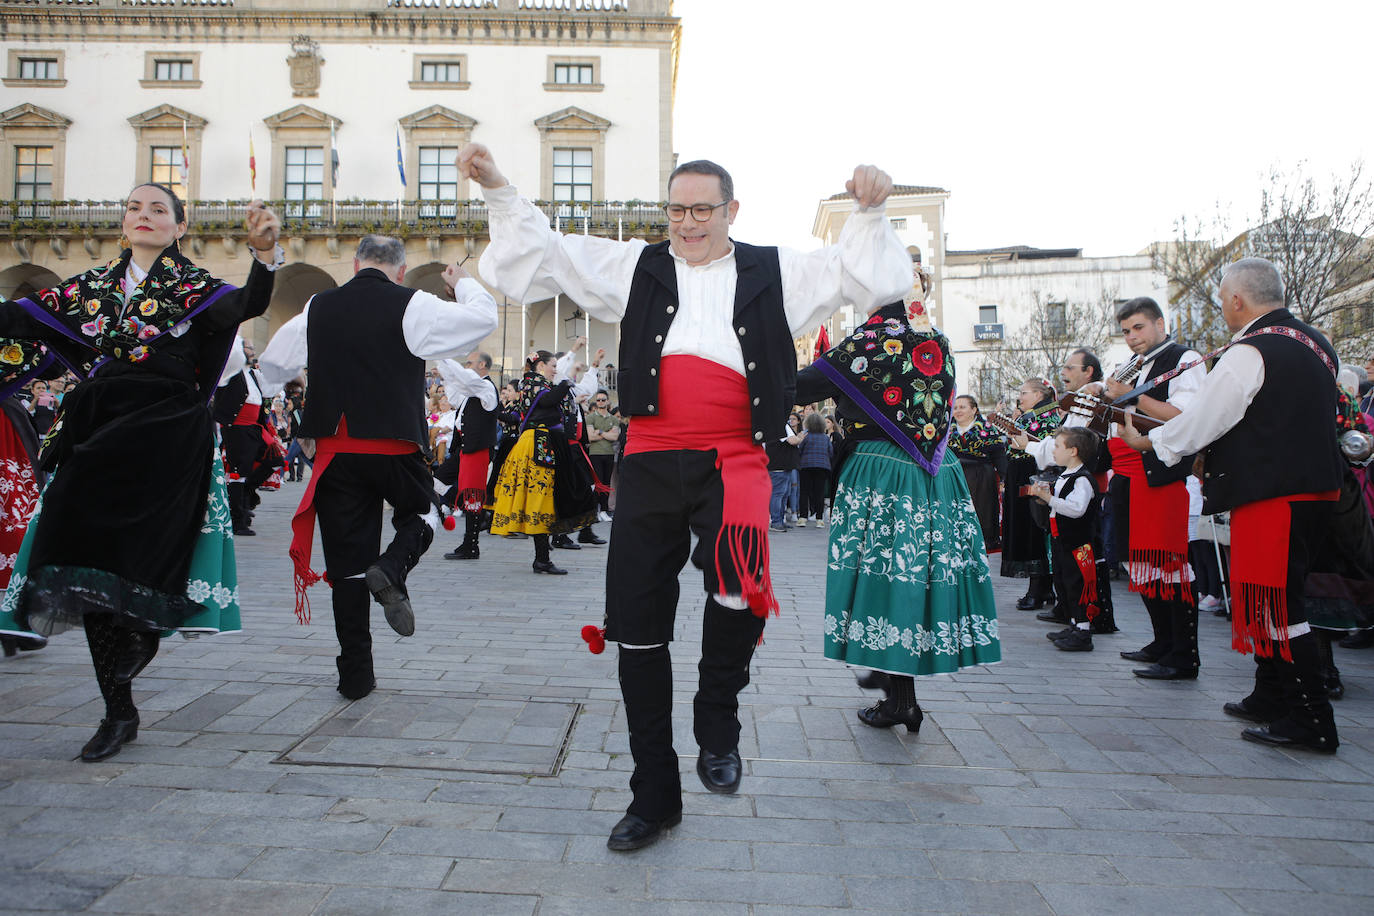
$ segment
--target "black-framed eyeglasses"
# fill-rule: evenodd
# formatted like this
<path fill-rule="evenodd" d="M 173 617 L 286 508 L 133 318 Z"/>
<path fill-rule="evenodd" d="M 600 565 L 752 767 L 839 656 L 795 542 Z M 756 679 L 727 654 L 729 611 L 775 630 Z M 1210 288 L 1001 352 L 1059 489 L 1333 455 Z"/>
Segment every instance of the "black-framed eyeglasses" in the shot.
<path fill-rule="evenodd" d="M 670 203 L 662 207 L 671 222 L 682 222 L 689 210 L 696 222 L 705 222 L 711 218 L 715 210 L 727 205 L 731 202 L 727 200 L 715 205 L 699 204 L 688 206 Z"/>

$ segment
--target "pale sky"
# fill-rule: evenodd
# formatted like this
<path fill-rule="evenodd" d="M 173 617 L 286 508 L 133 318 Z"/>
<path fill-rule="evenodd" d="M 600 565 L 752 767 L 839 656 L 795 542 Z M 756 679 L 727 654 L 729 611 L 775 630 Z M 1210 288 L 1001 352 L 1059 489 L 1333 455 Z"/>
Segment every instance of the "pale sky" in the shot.
<path fill-rule="evenodd" d="M 674 146 L 681 159 L 712 158 L 731 171 L 742 207 L 732 234 L 743 241 L 811 249 L 820 244 L 810 234 L 818 200 L 838 191 L 860 161 L 881 166 L 900 184 L 940 186 L 952 192 L 946 211 L 949 249 L 1021 245 L 1083 248 L 1088 256 L 1135 254 L 1153 240 L 1168 238 L 1179 215 L 1209 215 L 1223 205 L 1239 223 L 1257 211 L 1262 178 L 1272 166 L 1305 168 L 1323 180 L 1361 158 L 1374 173 L 1373 63 L 1374 4 L 1365 0 L 1122 2 L 990 2 L 906 0 L 675 0 L 683 32 L 675 111 Z"/>

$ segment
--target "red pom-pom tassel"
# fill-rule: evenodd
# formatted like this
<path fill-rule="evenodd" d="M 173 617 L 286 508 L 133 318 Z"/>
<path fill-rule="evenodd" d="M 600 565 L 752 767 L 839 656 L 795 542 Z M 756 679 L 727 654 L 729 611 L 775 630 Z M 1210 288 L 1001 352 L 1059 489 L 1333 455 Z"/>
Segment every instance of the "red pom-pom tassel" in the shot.
<path fill-rule="evenodd" d="M 588 645 L 589 651 L 593 654 L 599 654 L 603 653 L 606 645 L 605 636 L 605 629 L 590 624 L 583 627 L 581 631 L 581 637 Z"/>
<path fill-rule="evenodd" d="M 445 515 L 442 520 L 442 526 L 447 531 L 452 531 L 456 529 L 456 519 L 451 515 Z"/>

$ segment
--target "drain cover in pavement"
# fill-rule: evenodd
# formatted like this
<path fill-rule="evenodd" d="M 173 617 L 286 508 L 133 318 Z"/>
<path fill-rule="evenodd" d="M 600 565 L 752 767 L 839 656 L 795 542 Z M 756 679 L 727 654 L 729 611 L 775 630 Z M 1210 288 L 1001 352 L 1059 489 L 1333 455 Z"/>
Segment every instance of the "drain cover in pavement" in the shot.
<path fill-rule="evenodd" d="M 528 699 L 494 699 L 470 694 L 420 695 L 375 691 L 369 697 L 341 708 L 279 756 L 274 762 L 304 765 L 391 767 L 453 771 L 552 776 L 558 772 L 579 707 L 578 703 Z"/>

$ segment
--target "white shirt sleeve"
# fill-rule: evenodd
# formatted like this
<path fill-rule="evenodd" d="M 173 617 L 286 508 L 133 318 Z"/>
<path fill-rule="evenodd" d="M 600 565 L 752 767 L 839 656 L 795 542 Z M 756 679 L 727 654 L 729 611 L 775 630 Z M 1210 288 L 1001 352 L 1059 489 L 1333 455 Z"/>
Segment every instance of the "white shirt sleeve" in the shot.
<path fill-rule="evenodd" d="M 451 359 L 438 360 L 437 366 L 447 394 L 451 403 L 458 403 L 459 398 L 477 397 L 484 410 L 491 411 L 495 409 L 497 404 L 497 393 L 494 386 L 484 377 Z"/>
<path fill-rule="evenodd" d="M 555 366 L 554 385 L 564 380 L 572 378 L 570 374 L 576 358 L 576 351 L 568 350 L 556 360 Z"/>
<path fill-rule="evenodd" d="M 509 297 L 525 305 L 565 293 L 594 318 L 611 324 L 624 315 L 634 271 L 646 242 L 636 239 L 624 242 L 587 235 L 558 233 L 551 228 L 547 216 L 519 193 L 513 185 L 482 191 L 488 207 L 490 241 L 479 262 L 482 278 Z"/>
<path fill-rule="evenodd" d="M 1227 433 L 1240 422 L 1265 380 L 1265 365 L 1257 348 L 1247 345 L 1232 347 L 1225 353 L 1211 373 L 1207 374 L 1193 396 L 1192 405 L 1181 414 L 1148 433 L 1157 457 L 1167 465 L 1174 465 L 1185 456 L 1194 454 Z"/>
<path fill-rule="evenodd" d="M 571 392 L 574 397 L 585 395 L 588 396 L 594 395 L 599 388 L 599 380 L 598 371 L 595 367 L 589 366 L 584 373 L 581 379 L 572 387 Z"/>
<path fill-rule="evenodd" d="M 291 318 L 279 328 L 259 357 L 259 368 L 266 388 L 279 389 L 297 376 L 308 363 L 307 323 L 310 301 L 307 301 L 301 313 Z"/>
<path fill-rule="evenodd" d="M 1053 435 L 1048 435 L 1037 442 L 1028 442 L 1025 453 L 1035 459 L 1038 468 L 1043 470 L 1054 464 L 1053 455 L 1054 439 Z"/>
<path fill-rule="evenodd" d="M 410 300 L 402 321 L 402 332 L 407 347 L 412 354 L 423 359 L 440 359 L 466 355 L 497 327 L 498 319 L 497 307 L 491 295 L 474 279 L 462 278 L 455 288 L 456 302 L 447 302 L 428 292 L 417 290 Z"/>
<path fill-rule="evenodd" d="M 224 368 L 216 387 L 224 387 L 231 379 L 245 368 L 247 364 L 246 356 L 243 349 L 243 340 L 241 335 L 236 335 L 232 345 Z"/>
<path fill-rule="evenodd" d="M 1048 505 L 1055 514 L 1071 518 L 1081 518 L 1087 510 L 1091 502 L 1093 493 L 1091 484 L 1085 479 L 1080 477 L 1075 480 L 1074 484 L 1067 497 L 1061 498 L 1053 494 L 1048 501 Z M 1056 493 L 1062 477 L 1056 481 L 1055 489 Z"/>
<path fill-rule="evenodd" d="M 892 228 L 884 206 L 852 212 L 843 227 L 837 244 L 806 253 L 780 247 L 779 256 L 785 310 L 793 336 L 800 336 L 813 330 L 827 317 L 847 302 L 866 314 L 883 305 L 902 299 L 913 286 L 912 262 L 909 254 Z"/>
<path fill-rule="evenodd" d="M 1201 363 L 1195 367 L 1186 371 L 1172 379 L 1169 385 L 1168 403 L 1181 411 L 1186 410 L 1192 405 L 1207 374 L 1206 365 Z M 1180 358 L 1180 365 L 1201 360 L 1201 354 L 1188 349 Z"/>

